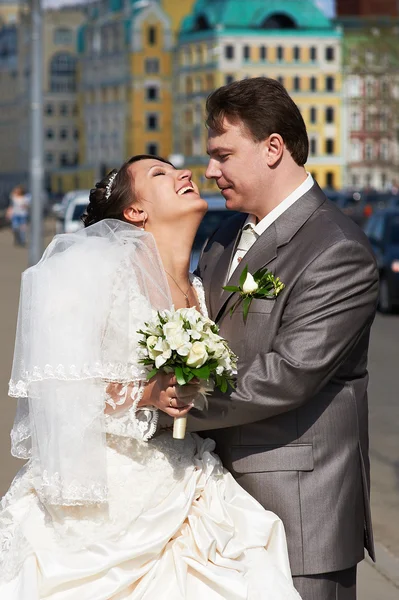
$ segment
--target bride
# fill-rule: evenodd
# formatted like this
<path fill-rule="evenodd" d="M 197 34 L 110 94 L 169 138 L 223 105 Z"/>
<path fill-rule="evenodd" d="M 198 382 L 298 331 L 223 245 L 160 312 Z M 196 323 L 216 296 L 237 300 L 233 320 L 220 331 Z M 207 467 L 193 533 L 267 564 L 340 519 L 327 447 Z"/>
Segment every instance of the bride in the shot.
<path fill-rule="evenodd" d="M 292 584 L 283 525 L 276 515 L 265 510 L 234 481 L 213 452 L 214 442 L 189 433 L 184 441 L 174 440 L 170 430 L 158 424 L 159 411 L 173 417 L 188 414 L 198 390 L 198 385 L 174 386 L 170 375 L 159 375 L 147 383 L 145 370 L 137 360 L 138 331 L 154 310 L 192 306 L 207 314 L 201 282 L 188 274 L 190 251 L 199 223 L 208 208 L 187 170 L 177 170 L 164 159 L 143 155 L 131 158 L 117 171 L 112 172 L 92 190 L 85 220 L 86 228 L 75 234 L 56 235 L 37 265 L 23 273 L 10 396 L 18 398 L 17 414 L 11 435 L 13 456 L 29 459 L 0 503 L 0 599 L 5 600 L 156 600 L 245 600 L 299 600 Z"/>

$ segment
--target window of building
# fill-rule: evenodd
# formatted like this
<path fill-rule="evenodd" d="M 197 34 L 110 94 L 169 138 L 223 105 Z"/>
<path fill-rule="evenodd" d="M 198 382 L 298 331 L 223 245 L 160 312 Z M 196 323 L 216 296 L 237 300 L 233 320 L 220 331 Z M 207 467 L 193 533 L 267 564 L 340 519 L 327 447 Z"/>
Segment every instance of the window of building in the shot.
<path fill-rule="evenodd" d="M 157 31 L 156 27 L 152 26 L 149 26 L 147 30 L 147 39 L 148 45 L 152 46 L 156 45 L 157 41 Z"/>
<path fill-rule="evenodd" d="M 50 63 L 50 92 L 76 92 L 77 76 L 77 64 L 76 57 L 69 53 L 60 52 L 54 55 Z"/>
<path fill-rule="evenodd" d="M 356 162 L 362 161 L 361 160 L 362 150 L 362 146 L 360 140 L 354 139 L 356 140 L 352 140 L 351 145 L 351 161 Z"/>
<path fill-rule="evenodd" d="M 387 185 L 387 177 L 386 173 L 381 173 L 381 185 L 382 189 L 385 189 Z"/>
<path fill-rule="evenodd" d="M 52 153 L 51 152 L 47 152 L 46 155 L 46 163 L 49 165 L 53 164 L 53 161 L 54 157 Z"/>
<path fill-rule="evenodd" d="M 234 46 L 232 45 L 226 45 L 224 49 L 225 51 L 225 58 L 229 60 L 235 59 L 234 58 Z"/>
<path fill-rule="evenodd" d="M 148 74 L 152 74 L 159 73 L 159 59 L 157 58 L 146 58 L 145 61 L 145 72 Z"/>
<path fill-rule="evenodd" d="M 355 75 L 354 76 L 350 76 L 347 81 L 348 93 L 349 97 L 359 97 L 361 94 L 361 81 L 359 76 Z"/>
<path fill-rule="evenodd" d="M 310 60 L 312 61 L 316 61 L 317 59 L 317 48 L 313 46 L 311 47 L 310 48 Z"/>
<path fill-rule="evenodd" d="M 310 110 L 310 122 L 311 124 L 315 124 L 317 121 L 317 110 L 315 107 L 311 107 Z"/>
<path fill-rule="evenodd" d="M 285 81 L 283 76 L 279 76 L 278 75 L 277 80 L 281 85 L 284 85 L 284 81 Z"/>
<path fill-rule="evenodd" d="M 52 116 L 54 113 L 53 105 L 51 104 L 46 104 L 45 109 L 45 114 L 48 116 Z"/>
<path fill-rule="evenodd" d="M 62 128 L 60 131 L 60 139 L 62 139 L 64 140 L 68 138 L 68 130 L 66 128 Z"/>
<path fill-rule="evenodd" d="M 69 164 L 69 158 L 67 153 L 61 153 L 60 156 L 60 165 L 63 166 L 68 166 Z"/>
<path fill-rule="evenodd" d="M 148 113 L 146 119 L 146 126 L 147 130 L 158 130 L 159 128 L 159 117 L 157 113 Z"/>
<path fill-rule="evenodd" d="M 159 155 L 159 145 L 155 142 L 151 142 L 147 144 L 146 149 L 146 153 L 152 155 Z"/>
<path fill-rule="evenodd" d="M 71 45 L 73 42 L 73 30 L 63 27 L 64 28 L 59 28 L 55 29 L 54 34 L 54 44 L 57 45 Z"/>
<path fill-rule="evenodd" d="M 53 129 L 49 128 L 47 128 L 45 133 L 46 139 L 53 139 L 54 137 L 54 133 Z"/>
<path fill-rule="evenodd" d="M 278 46 L 277 49 L 277 60 L 281 61 L 284 60 L 284 48 L 282 46 Z"/>
<path fill-rule="evenodd" d="M 352 186 L 356 188 L 358 186 L 359 180 L 359 179 L 357 175 L 352 175 L 352 179 L 351 177 L 352 182 Z"/>
<path fill-rule="evenodd" d="M 72 110 L 72 115 L 74 116 L 78 116 L 79 112 L 79 109 L 77 104 L 74 104 Z"/>
<path fill-rule="evenodd" d="M 159 100 L 159 90 L 158 86 L 148 86 L 146 89 L 146 100 L 149 101 L 155 101 Z"/>
<path fill-rule="evenodd" d="M 260 60 L 267 60 L 267 47 L 265 46 L 261 46 L 260 49 Z"/>
<path fill-rule="evenodd" d="M 215 86 L 214 85 L 214 78 L 213 74 L 207 74 L 206 77 L 206 87 L 208 91 L 213 90 Z"/>
<path fill-rule="evenodd" d="M 366 112 L 365 119 L 366 130 L 370 131 L 374 129 L 374 113 L 370 110 L 369 110 Z"/>
<path fill-rule="evenodd" d="M 326 154 L 330 155 L 333 154 L 334 154 L 334 139 L 330 138 L 327 138 L 326 141 L 325 145 L 326 149 Z"/>
<path fill-rule="evenodd" d="M 334 61 L 335 59 L 335 51 L 334 47 L 327 47 L 325 50 L 325 60 L 329 62 Z"/>
<path fill-rule="evenodd" d="M 250 46 L 246 45 L 243 48 L 243 59 L 245 60 L 249 60 L 250 58 Z"/>
<path fill-rule="evenodd" d="M 293 85 L 294 91 L 300 91 L 301 87 L 301 82 L 300 77 L 295 76 L 293 80 Z"/>
<path fill-rule="evenodd" d="M 333 123 L 334 123 L 334 112 L 335 112 L 333 107 L 327 107 L 325 113 L 326 119 L 326 123 L 330 124 Z"/>
<path fill-rule="evenodd" d="M 227 85 L 234 82 L 234 80 L 235 80 L 233 75 L 226 75 L 225 78 L 225 84 Z"/>
<path fill-rule="evenodd" d="M 293 49 L 293 57 L 295 61 L 299 61 L 301 57 L 301 51 L 300 47 L 295 46 Z"/>
<path fill-rule="evenodd" d="M 190 76 L 186 78 L 186 94 L 191 94 L 193 91 L 193 83 L 192 76 L 191 78 Z"/>
<path fill-rule="evenodd" d="M 74 139 L 77 140 L 79 139 L 79 131 L 80 130 L 76 129 L 74 131 Z"/>
<path fill-rule="evenodd" d="M 366 94 L 369 98 L 370 97 L 374 95 L 374 80 L 371 78 L 367 78 L 366 83 Z"/>
<path fill-rule="evenodd" d="M 335 81 L 334 77 L 330 76 L 327 76 L 325 80 L 326 87 L 326 91 L 332 92 L 335 88 Z"/>
<path fill-rule="evenodd" d="M 374 151 L 372 142 L 366 142 L 365 147 L 365 157 L 367 161 L 373 160 L 374 156 Z"/>
<path fill-rule="evenodd" d="M 315 138 L 311 138 L 310 141 L 310 155 L 313 156 L 317 155 L 317 141 Z"/>
<path fill-rule="evenodd" d="M 385 161 L 388 160 L 389 151 L 388 150 L 388 144 L 386 141 L 382 141 L 380 145 L 380 158 Z"/>
<path fill-rule="evenodd" d="M 61 116 L 65 116 L 68 115 L 68 105 L 64 104 L 61 104 L 60 107 L 60 114 Z"/>
<path fill-rule="evenodd" d="M 313 76 L 313 77 L 310 78 L 310 89 L 312 92 L 317 91 L 317 78 Z"/>
<path fill-rule="evenodd" d="M 334 188 L 335 186 L 335 182 L 334 173 L 332 172 L 327 172 L 326 175 L 326 186 L 330 188 Z"/>
<path fill-rule="evenodd" d="M 351 123 L 351 130 L 354 131 L 359 131 L 361 127 L 361 117 L 360 112 L 358 110 L 351 112 L 351 119 L 350 117 Z"/>

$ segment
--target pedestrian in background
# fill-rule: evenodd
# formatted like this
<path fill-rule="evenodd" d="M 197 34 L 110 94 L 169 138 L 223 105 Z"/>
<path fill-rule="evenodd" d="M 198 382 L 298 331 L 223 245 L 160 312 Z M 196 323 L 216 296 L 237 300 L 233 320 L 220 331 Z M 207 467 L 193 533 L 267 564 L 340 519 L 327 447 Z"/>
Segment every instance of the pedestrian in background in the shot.
<path fill-rule="evenodd" d="M 14 241 L 16 245 L 22 246 L 26 246 L 26 237 L 30 200 L 30 196 L 22 185 L 18 185 L 11 191 L 10 198 L 10 204 L 7 212 L 7 216 L 11 223 L 14 236 Z"/>

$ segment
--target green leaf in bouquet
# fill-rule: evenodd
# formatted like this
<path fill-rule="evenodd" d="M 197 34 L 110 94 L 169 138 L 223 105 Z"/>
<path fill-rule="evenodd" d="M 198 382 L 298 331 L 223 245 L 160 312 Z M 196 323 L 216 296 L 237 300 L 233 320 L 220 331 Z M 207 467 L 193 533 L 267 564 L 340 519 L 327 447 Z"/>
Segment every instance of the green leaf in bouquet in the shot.
<path fill-rule="evenodd" d="M 210 370 L 208 365 L 207 365 L 202 366 L 202 367 L 194 369 L 193 371 L 198 379 L 207 380 L 209 379 L 210 375 Z"/>
<path fill-rule="evenodd" d="M 156 368 L 152 369 L 147 375 L 147 380 L 149 380 L 153 377 L 158 373 L 158 369 Z"/>
<path fill-rule="evenodd" d="M 251 296 L 249 297 L 245 297 L 243 301 L 243 315 L 244 321 L 246 321 L 249 309 L 252 301 L 252 297 Z"/>
<path fill-rule="evenodd" d="M 177 382 L 179 385 L 185 385 L 186 383 L 186 379 L 184 375 L 183 368 L 179 366 L 176 366 L 174 371 L 176 376 Z"/>
<path fill-rule="evenodd" d="M 237 286 L 223 286 L 223 288 L 222 289 L 227 291 L 230 292 L 239 292 L 240 290 L 241 289 Z"/>
<path fill-rule="evenodd" d="M 222 379 L 220 387 L 221 392 L 223 393 L 227 392 L 228 386 L 228 384 L 226 378 L 222 377 Z"/>
<path fill-rule="evenodd" d="M 239 285 L 241 289 L 242 289 L 246 279 L 248 272 L 248 266 L 247 264 L 241 274 L 239 281 Z"/>

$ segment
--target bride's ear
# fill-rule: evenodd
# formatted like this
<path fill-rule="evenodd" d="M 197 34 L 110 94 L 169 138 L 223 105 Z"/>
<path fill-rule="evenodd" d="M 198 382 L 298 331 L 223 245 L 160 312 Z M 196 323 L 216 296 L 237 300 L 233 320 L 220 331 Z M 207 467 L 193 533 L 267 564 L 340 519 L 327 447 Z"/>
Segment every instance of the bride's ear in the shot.
<path fill-rule="evenodd" d="M 141 208 L 136 205 L 132 205 L 124 209 L 123 214 L 125 220 L 134 225 L 138 226 L 142 226 L 147 219 L 147 214 Z"/>

